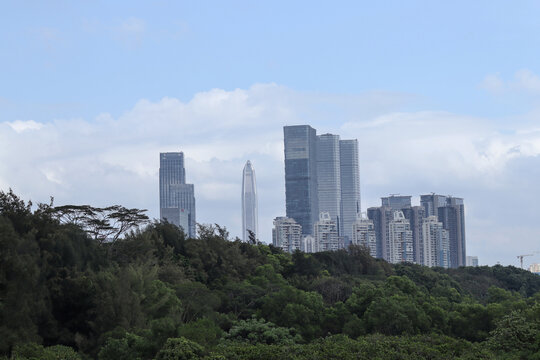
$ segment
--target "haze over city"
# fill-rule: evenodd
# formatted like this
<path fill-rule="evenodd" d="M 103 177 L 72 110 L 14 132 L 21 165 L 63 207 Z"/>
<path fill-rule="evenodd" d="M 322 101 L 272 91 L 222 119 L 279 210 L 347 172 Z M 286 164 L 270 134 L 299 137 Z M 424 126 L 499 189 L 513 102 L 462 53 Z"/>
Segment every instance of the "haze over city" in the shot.
<path fill-rule="evenodd" d="M 311 124 L 321 133 L 335 133 L 346 139 L 358 139 L 362 211 L 380 204 L 380 198 L 390 194 L 413 195 L 413 204 L 419 204 L 419 194 L 434 193 L 464 197 L 467 232 L 467 255 L 478 255 L 481 264 L 520 265 L 516 256 L 540 250 L 536 204 L 540 164 L 540 90 L 538 2 L 519 2 L 519 7 L 496 1 L 437 4 L 426 1 L 372 4 L 345 2 L 330 6 L 314 2 L 253 4 L 245 2 L 202 4 L 163 1 L 151 4 L 72 3 L 60 1 L 48 3 L 4 3 L 0 18 L 0 67 L 0 190 L 11 188 L 24 199 L 46 203 L 52 195 L 56 204 L 122 205 L 147 209 L 150 218 L 159 218 L 158 173 L 160 152 L 181 151 L 185 154 L 187 182 L 195 185 L 198 222 L 225 225 L 232 235 L 241 237 L 241 202 L 242 169 L 249 158 L 257 172 L 260 240 L 271 242 L 272 219 L 285 214 L 283 125 Z M 525 265 L 540 261 L 538 255 L 525 259 Z"/>

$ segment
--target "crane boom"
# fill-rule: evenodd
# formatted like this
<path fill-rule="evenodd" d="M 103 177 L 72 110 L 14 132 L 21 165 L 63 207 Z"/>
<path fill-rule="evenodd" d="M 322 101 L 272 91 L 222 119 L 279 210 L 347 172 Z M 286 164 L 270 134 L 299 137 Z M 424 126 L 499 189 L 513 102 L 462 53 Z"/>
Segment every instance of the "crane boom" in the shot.
<path fill-rule="evenodd" d="M 523 268 L 523 258 L 527 256 L 533 256 L 533 254 L 525 254 L 523 255 L 518 255 L 517 258 L 520 259 L 520 264 L 522 270 Z"/>

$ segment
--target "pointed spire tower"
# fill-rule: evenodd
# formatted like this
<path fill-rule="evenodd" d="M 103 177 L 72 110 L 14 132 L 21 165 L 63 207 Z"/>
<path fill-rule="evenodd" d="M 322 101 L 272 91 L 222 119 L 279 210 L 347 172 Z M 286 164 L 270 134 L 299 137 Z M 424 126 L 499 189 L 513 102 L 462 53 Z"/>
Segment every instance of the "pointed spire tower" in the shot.
<path fill-rule="evenodd" d="M 242 236 L 243 241 L 249 241 L 249 230 L 254 233 L 256 238 L 258 238 L 258 211 L 257 196 L 255 172 L 250 161 L 248 160 L 243 170 L 242 193 Z"/>

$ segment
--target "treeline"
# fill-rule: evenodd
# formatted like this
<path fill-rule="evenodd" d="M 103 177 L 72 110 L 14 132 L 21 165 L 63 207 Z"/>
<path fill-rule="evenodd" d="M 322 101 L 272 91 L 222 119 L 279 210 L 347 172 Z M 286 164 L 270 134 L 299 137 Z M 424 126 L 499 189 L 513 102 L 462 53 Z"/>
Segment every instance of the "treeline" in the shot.
<path fill-rule="evenodd" d="M 125 232 L 108 242 L 74 221 L 65 221 L 66 208 L 41 204 L 35 209 L 11 192 L 0 192 L 0 358 L 11 359 L 380 359 L 540 359 L 540 276 L 512 267 L 501 266 L 452 269 L 430 268 L 409 264 L 392 265 L 371 257 L 366 249 L 355 247 L 340 251 L 311 254 L 287 254 L 272 246 L 231 241 L 226 230 L 216 225 L 200 227 L 198 239 L 189 239 L 175 226 L 156 222 L 145 225 L 143 230 Z M 140 211 L 123 212 L 128 224 L 130 212 L 144 221 Z M 111 226 L 106 212 L 98 225 Z M 119 216 L 116 206 L 111 216 Z"/>

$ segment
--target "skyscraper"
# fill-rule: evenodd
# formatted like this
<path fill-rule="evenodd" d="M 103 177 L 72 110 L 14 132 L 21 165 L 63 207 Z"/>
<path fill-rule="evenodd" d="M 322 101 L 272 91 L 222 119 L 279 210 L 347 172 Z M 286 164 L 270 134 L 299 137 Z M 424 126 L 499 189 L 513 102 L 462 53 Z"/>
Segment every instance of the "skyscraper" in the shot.
<path fill-rule="evenodd" d="M 301 225 L 303 234 L 313 234 L 313 227 L 319 216 L 317 176 L 317 139 L 315 129 L 308 125 L 284 126 L 285 179 L 286 201 L 286 216 L 293 219 Z"/>
<path fill-rule="evenodd" d="M 194 185 L 185 183 L 185 179 L 184 156 L 183 152 L 169 152 L 167 153 L 160 153 L 159 187 L 160 193 L 160 218 L 182 228 L 185 233 L 190 237 L 195 237 L 196 233 L 196 213 L 195 208 Z"/>
<path fill-rule="evenodd" d="M 360 182 L 358 154 L 358 143 L 355 138 L 354 140 L 340 140 L 340 169 L 341 191 L 341 213 L 342 235 L 345 239 L 345 244 L 351 243 L 353 235 L 353 225 L 361 211 Z"/>
<path fill-rule="evenodd" d="M 388 231 L 389 259 L 387 259 L 390 263 L 409 262 L 413 262 L 413 253 L 412 232 L 410 229 L 410 223 L 404 216 L 402 211 L 398 210 L 393 210 L 393 220 L 388 223 Z"/>
<path fill-rule="evenodd" d="M 303 235 L 314 234 L 314 225 L 317 221 L 321 212 L 329 213 L 331 220 L 335 222 L 338 235 L 347 245 L 352 237 L 352 226 L 360 209 L 360 191 L 358 157 L 358 145 L 356 140 L 340 140 L 339 135 L 327 134 L 316 136 L 316 130 L 307 125 L 284 126 L 286 209 L 287 216 L 296 220 L 302 227 Z"/>
<path fill-rule="evenodd" d="M 439 222 L 436 216 L 430 216 L 423 220 L 423 227 L 422 227 L 424 243 L 424 257 L 423 264 L 430 267 L 437 266 L 448 268 L 449 266 L 449 243 L 448 232 L 443 228 L 443 224 Z"/>
<path fill-rule="evenodd" d="M 431 215 L 437 216 L 438 220 L 443 223 L 443 228 L 448 231 L 449 240 L 450 260 L 449 267 L 455 268 L 466 265 L 466 245 L 465 230 L 464 207 L 463 199 L 450 196 L 446 196 L 433 194 L 421 195 L 421 204 L 426 210 L 426 216 Z"/>
<path fill-rule="evenodd" d="M 255 172 L 250 161 L 248 160 L 243 170 L 242 185 L 242 232 L 244 241 L 248 241 L 249 237 L 249 231 L 253 232 L 256 238 L 259 236 L 258 231 L 258 204 Z"/>
<path fill-rule="evenodd" d="M 325 134 L 317 136 L 317 173 L 318 195 L 318 213 L 325 212 L 329 214 L 332 221 L 336 223 L 338 235 L 341 235 L 342 226 L 341 221 L 341 178 L 340 155 L 340 140 L 339 135 Z"/>

